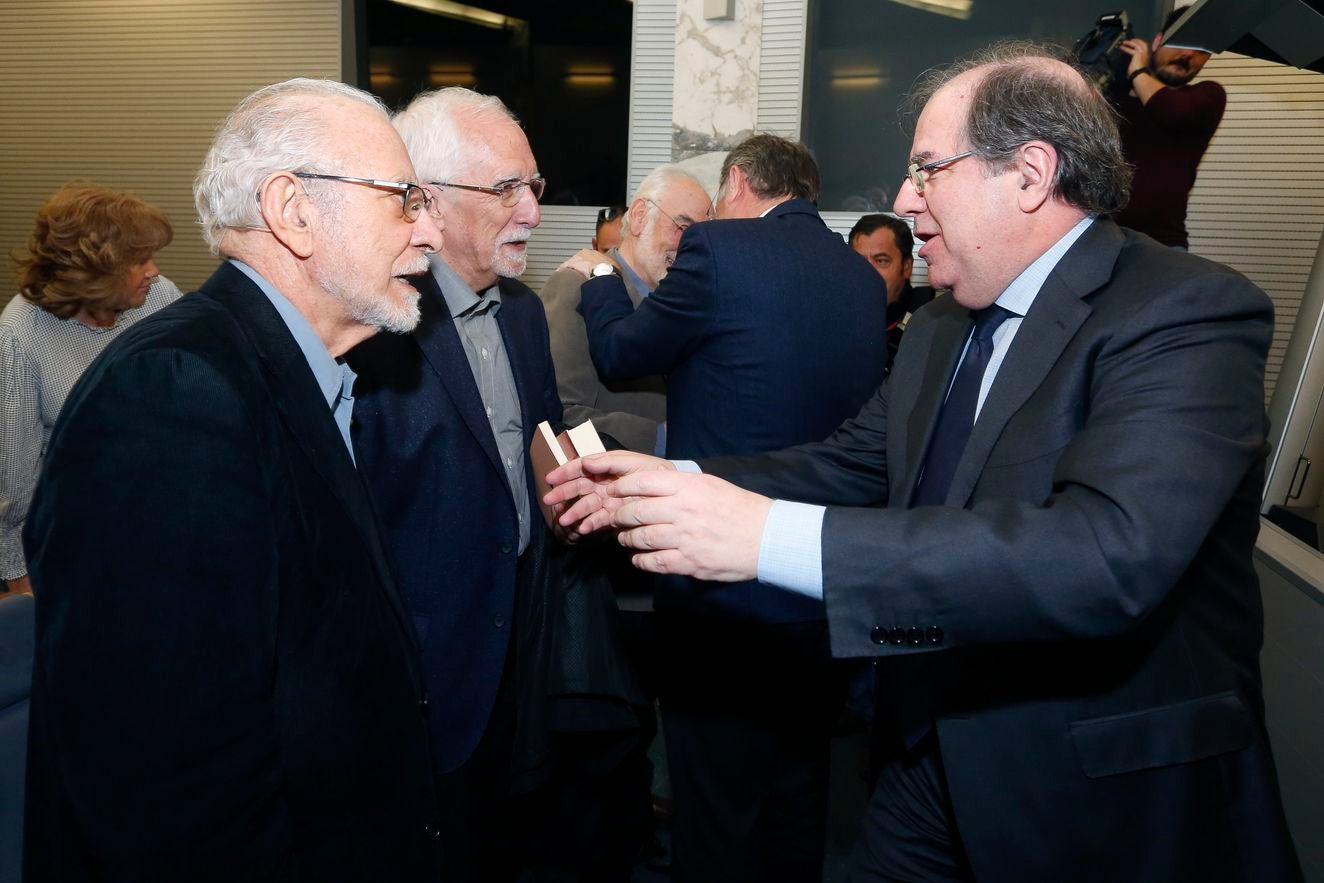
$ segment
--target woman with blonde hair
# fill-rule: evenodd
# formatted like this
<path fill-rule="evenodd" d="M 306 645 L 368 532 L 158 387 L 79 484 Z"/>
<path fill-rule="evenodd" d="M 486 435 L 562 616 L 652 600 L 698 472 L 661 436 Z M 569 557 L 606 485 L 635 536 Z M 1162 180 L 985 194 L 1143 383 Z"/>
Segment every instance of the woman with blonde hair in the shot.
<path fill-rule="evenodd" d="M 0 314 L 0 576 L 12 591 L 29 591 L 21 534 L 40 469 L 42 453 L 67 395 L 89 364 L 126 328 L 181 296 L 178 287 L 160 275 L 153 256 L 174 237 L 169 221 L 159 209 L 129 194 L 82 185 L 61 188 L 40 207 L 25 251 L 14 255 L 19 277 L 19 293 Z"/>

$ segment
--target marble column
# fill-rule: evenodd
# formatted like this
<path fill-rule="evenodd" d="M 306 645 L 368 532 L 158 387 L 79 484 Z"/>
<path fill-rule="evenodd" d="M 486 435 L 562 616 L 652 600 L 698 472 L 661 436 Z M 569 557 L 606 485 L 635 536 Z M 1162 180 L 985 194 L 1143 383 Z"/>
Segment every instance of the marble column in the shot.
<path fill-rule="evenodd" d="M 677 0 L 676 58 L 674 76 L 673 121 L 673 161 L 688 160 L 716 152 L 723 153 L 754 130 L 757 117 L 764 0 L 736 0 L 733 20 L 705 20 L 703 13 L 703 0 Z"/>

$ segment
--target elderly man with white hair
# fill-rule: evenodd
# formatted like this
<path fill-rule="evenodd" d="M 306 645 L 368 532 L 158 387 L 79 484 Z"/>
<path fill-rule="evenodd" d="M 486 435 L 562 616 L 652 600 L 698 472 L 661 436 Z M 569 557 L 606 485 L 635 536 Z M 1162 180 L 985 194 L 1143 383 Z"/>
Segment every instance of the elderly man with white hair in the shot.
<path fill-rule="evenodd" d="M 546 708 L 550 631 L 555 623 L 553 588 L 560 586 L 560 555 L 539 511 L 527 452 L 538 423 L 563 421 L 543 309 L 535 293 L 516 279 L 524 270 L 528 235 L 538 224 L 544 183 L 524 132 L 501 100 L 456 87 L 419 95 L 394 121 L 424 182 L 445 217 L 447 236 L 427 275 L 418 280 L 422 319 L 409 337 L 375 338 L 349 355 L 359 379 L 354 445 L 386 529 L 402 588 L 421 639 L 448 881 L 515 879 L 521 866 L 533 864 L 534 829 L 552 814 L 529 795 L 550 776 L 552 750 Z"/>
<path fill-rule="evenodd" d="M 666 413 L 665 381 L 660 375 L 608 383 L 599 376 L 592 362 L 584 320 L 578 311 L 585 276 L 567 266 L 552 274 L 539 293 L 546 308 L 560 395 L 571 426 L 591 418 L 599 430 L 608 433 L 629 450 L 662 454 Z M 625 284 L 626 291 L 635 307 L 651 294 L 674 261 L 683 232 L 695 223 L 712 218 L 711 199 L 699 181 L 677 165 L 662 165 L 644 177 L 622 219 L 622 244 L 608 253 Z"/>
<path fill-rule="evenodd" d="M 417 293 L 408 278 L 424 271 L 441 235 L 404 147 L 377 99 L 336 82 L 300 79 L 265 87 L 244 99 L 221 126 L 197 178 L 194 193 L 205 238 L 225 260 L 201 289 L 133 327 L 107 349 L 72 392 L 52 436 L 25 537 L 38 612 L 26 817 L 25 880 L 248 881 L 437 880 L 439 835 L 416 645 L 349 442 L 353 375 L 338 357 L 382 328 L 405 333 L 418 322 Z"/>

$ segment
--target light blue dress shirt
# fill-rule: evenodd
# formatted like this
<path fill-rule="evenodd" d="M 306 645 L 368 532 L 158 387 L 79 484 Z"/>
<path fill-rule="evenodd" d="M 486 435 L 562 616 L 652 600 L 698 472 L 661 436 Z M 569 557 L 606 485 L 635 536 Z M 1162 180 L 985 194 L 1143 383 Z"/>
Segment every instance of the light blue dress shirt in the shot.
<path fill-rule="evenodd" d="M 758 580 L 817 599 L 823 598 L 822 548 L 821 539 L 822 524 L 826 507 L 776 499 L 768 515 L 761 538 L 758 562 Z M 996 303 L 1014 314 L 1000 325 L 993 337 L 994 349 L 982 381 L 976 408 L 976 419 L 1024 317 L 1028 312 L 1043 284 L 1064 255 L 1095 219 L 1092 215 L 1084 218 L 1020 274 L 997 299 Z M 690 464 L 688 471 L 697 471 L 697 466 Z"/>
<path fill-rule="evenodd" d="M 261 290 L 278 312 L 306 360 L 333 416 L 352 461 L 354 456 L 350 434 L 350 426 L 354 401 L 352 391 L 357 375 L 348 365 L 333 358 L 320 338 L 302 313 L 256 270 L 239 260 L 231 258 L 229 262 L 251 279 Z"/>

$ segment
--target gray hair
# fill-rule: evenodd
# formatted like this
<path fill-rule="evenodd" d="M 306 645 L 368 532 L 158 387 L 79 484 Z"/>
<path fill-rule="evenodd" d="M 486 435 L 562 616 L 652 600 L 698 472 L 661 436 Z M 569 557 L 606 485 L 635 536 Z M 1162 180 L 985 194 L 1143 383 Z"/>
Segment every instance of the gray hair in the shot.
<path fill-rule="evenodd" d="M 218 254 L 226 228 L 261 227 L 263 223 L 255 196 L 264 180 L 276 171 L 311 170 L 338 172 L 338 161 L 324 143 L 329 132 L 323 112 L 327 100 L 355 101 L 379 111 L 385 121 L 390 115 L 380 100 L 367 93 L 334 80 L 297 78 L 260 88 L 242 100 L 220 126 L 194 182 L 194 199 L 203 236 L 214 254 Z"/>
<path fill-rule="evenodd" d="M 421 181 L 451 181 L 466 170 L 473 141 L 473 123 L 485 121 L 507 121 L 518 125 L 519 121 L 499 98 L 478 93 L 462 87 L 449 87 L 420 94 L 391 121 L 402 138 Z"/>
<path fill-rule="evenodd" d="M 675 184 L 682 182 L 691 182 L 706 193 L 704 186 L 695 176 L 678 165 L 672 164 L 665 164 L 654 169 L 642 180 L 631 201 L 631 205 L 635 200 L 644 199 L 656 202 L 664 190 Z M 622 215 L 621 230 L 623 236 L 630 234 L 629 211 Z"/>
<path fill-rule="evenodd" d="M 1036 139 L 1052 145 L 1059 159 L 1052 194 L 1083 211 L 1107 215 L 1122 209 L 1128 200 L 1132 172 L 1123 156 L 1115 112 L 1097 88 L 1075 69 L 1071 56 L 1062 47 L 1021 41 L 1000 42 L 945 68 L 932 70 L 923 75 L 911 95 L 911 109 L 916 115 L 937 91 L 959 75 L 980 68 L 988 68 L 974 90 L 964 128 L 965 140 L 987 172 L 1001 172 L 1013 165 L 1018 148 Z M 1052 62 L 1063 62 L 1073 69 L 1068 70 Z"/>

